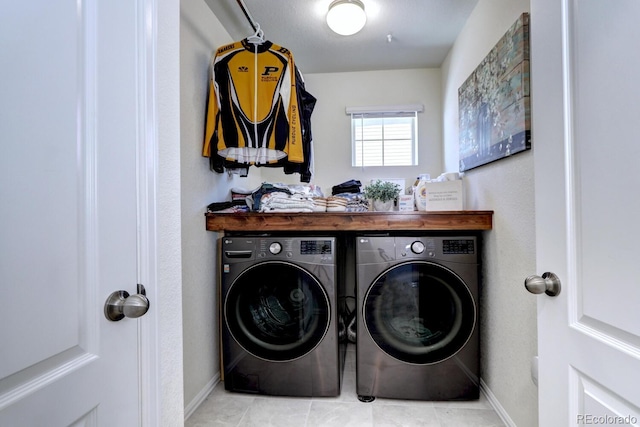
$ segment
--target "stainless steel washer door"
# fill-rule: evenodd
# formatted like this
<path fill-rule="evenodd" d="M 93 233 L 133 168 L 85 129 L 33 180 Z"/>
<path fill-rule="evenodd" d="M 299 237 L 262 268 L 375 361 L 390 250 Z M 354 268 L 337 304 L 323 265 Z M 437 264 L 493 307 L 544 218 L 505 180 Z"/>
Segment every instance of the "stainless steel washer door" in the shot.
<path fill-rule="evenodd" d="M 287 361 L 301 357 L 313 350 L 322 340 L 328 330 L 330 319 L 330 306 L 328 296 L 319 281 L 308 271 L 292 263 L 277 261 L 270 261 L 254 265 L 241 273 L 231 285 L 224 304 L 224 314 L 227 325 L 234 339 L 248 352 L 259 358 L 274 361 Z"/>
<path fill-rule="evenodd" d="M 373 341 L 387 354 L 401 361 L 414 364 L 432 364 L 448 359 L 464 347 L 474 331 L 476 322 L 476 305 L 472 295 L 462 279 L 450 270 L 440 265 L 424 261 L 411 261 L 391 267 L 377 277 L 365 296 L 363 307 L 364 324 Z"/>

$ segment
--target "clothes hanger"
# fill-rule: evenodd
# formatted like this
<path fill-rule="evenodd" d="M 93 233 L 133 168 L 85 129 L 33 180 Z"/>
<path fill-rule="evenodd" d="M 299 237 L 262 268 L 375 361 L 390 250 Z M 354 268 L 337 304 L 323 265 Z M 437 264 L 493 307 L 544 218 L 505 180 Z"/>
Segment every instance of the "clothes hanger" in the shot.
<path fill-rule="evenodd" d="M 264 31 L 261 29 L 259 24 L 256 24 L 256 30 L 254 34 L 248 37 L 247 38 L 247 42 L 254 44 L 260 44 L 264 43 Z"/>

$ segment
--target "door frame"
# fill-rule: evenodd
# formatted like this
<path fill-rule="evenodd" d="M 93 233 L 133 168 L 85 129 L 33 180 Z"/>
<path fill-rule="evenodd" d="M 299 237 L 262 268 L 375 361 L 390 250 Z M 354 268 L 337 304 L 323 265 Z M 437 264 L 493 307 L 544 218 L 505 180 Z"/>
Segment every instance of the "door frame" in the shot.
<path fill-rule="evenodd" d="M 138 283 L 145 285 L 150 302 L 150 311 L 138 320 L 139 405 L 140 411 L 139 426 L 152 427 L 184 419 L 183 405 L 162 405 L 166 395 L 170 394 L 173 398 L 182 396 L 182 363 L 178 364 L 177 374 L 170 374 L 177 390 L 163 390 L 161 378 L 174 371 L 168 365 L 178 354 L 182 361 L 181 335 L 174 338 L 180 341 L 166 363 L 162 362 L 159 349 L 166 348 L 167 342 L 160 339 L 160 332 L 165 330 L 167 325 L 174 325 L 176 330 L 182 330 L 181 310 L 171 314 L 171 318 L 162 323 L 160 313 L 162 298 L 167 292 L 162 287 L 167 281 L 159 268 L 162 249 L 158 246 L 162 236 L 158 225 L 160 212 L 158 203 L 164 201 L 164 197 L 158 195 L 160 172 L 167 166 L 159 159 L 161 142 L 177 144 L 179 149 L 179 142 L 174 142 L 173 134 L 179 133 L 179 115 L 172 114 L 179 111 L 179 38 L 180 4 L 178 0 L 138 0 L 136 13 L 138 25 L 136 42 L 139 49 L 138 88 L 139 136 L 137 140 L 138 242 L 137 254 L 138 262 Z M 160 118 L 172 117 L 172 121 L 160 129 Z M 169 85 L 170 93 L 158 89 L 161 85 L 165 89 Z M 171 290 L 181 296 L 181 281 L 177 291 Z M 179 162 L 170 166 L 179 170 Z M 181 308 L 181 298 L 175 303 Z"/>
<path fill-rule="evenodd" d="M 155 184 L 158 171 L 156 157 L 158 142 L 156 105 L 158 101 L 154 86 L 156 80 L 157 66 L 155 53 L 158 49 L 158 33 L 157 0 L 142 0 L 137 3 L 138 13 L 137 43 L 141 51 L 138 56 L 139 66 L 138 73 L 138 110 L 141 117 L 138 130 L 140 136 L 137 140 L 137 170 L 138 216 L 137 281 L 146 287 L 152 309 L 146 315 L 139 319 L 138 328 L 138 348 L 140 425 L 149 427 L 161 424 L 160 405 L 161 398 L 160 385 L 156 374 L 160 369 L 157 351 L 158 345 L 159 319 L 157 307 L 158 298 L 157 255 L 157 234 L 155 208 L 157 204 Z M 147 31 L 144 20 L 145 15 L 151 17 L 150 27 L 152 31 Z"/>

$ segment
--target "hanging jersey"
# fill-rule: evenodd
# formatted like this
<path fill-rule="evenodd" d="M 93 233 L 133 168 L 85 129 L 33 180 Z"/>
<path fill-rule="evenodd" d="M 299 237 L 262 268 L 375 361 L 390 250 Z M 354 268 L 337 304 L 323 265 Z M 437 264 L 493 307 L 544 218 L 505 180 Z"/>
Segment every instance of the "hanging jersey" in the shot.
<path fill-rule="evenodd" d="M 252 165 L 273 164 L 285 158 L 288 162 L 303 163 L 304 159 L 299 102 L 296 86 L 295 67 L 292 55 L 287 49 L 267 41 L 258 46 L 243 40 L 218 48 L 213 61 L 203 155 L 208 157 L 216 155 L 229 162 Z"/>
<path fill-rule="evenodd" d="M 313 174 L 313 143 L 311 131 L 311 116 L 316 103 L 316 98 L 306 90 L 304 80 L 300 71 L 295 66 L 296 84 L 296 89 L 298 96 L 298 103 L 301 120 L 301 129 L 304 161 L 300 163 L 295 163 L 289 162 L 287 158 L 283 158 L 276 163 L 272 163 L 255 166 L 278 167 L 282 167 L 285 174 L 299 173 L 301 182 L 310 182 Z M 248 165 L 226 160 L 216 154 L 209 157 L 211 170 L 220 173 L 226 172 L 239 175 L 244 177 L 248 176 Z"/>

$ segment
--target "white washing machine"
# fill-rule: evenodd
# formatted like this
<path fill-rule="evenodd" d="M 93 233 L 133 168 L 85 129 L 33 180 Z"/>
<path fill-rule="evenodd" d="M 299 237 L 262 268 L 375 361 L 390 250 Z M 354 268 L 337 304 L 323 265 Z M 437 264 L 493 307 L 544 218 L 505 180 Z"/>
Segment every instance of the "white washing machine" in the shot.
<path fill-rule="evenodd" d="M 356 237 L 357 284 L 357 344 L 356 351 L 357 393 L 361 401 L 370 401 L 377 397 L 424 400 L 470 400 L 479 398 L 478 278 L 479 274 L 478 242 L 476 236 L 362 236 Z"/>
<path fill-rule="evenodd" d="M 247 236 L 233 236 L 222 238 L 222 277 L 221 282 L 222 308 L 222 326 L 221 331 L 225 388 L 230 391 L 289 396 L 337 396 L 340 392 L 347 338 L 339 339 L 339 304 L 342 293 L 339 288 L 337 261 L 336 237 Z"/>

